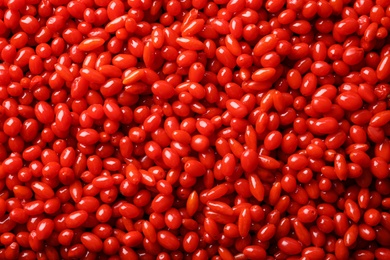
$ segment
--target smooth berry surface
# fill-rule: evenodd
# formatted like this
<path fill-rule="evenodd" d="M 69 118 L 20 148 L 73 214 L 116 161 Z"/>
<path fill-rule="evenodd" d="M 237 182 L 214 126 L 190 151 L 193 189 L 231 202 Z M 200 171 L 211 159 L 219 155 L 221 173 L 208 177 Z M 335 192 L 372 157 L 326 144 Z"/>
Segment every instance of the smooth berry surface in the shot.
<path fill-rule="evenodd" d="M 0 0 L 0 260 L 66 259 L 221 260 L 267 259 L 276 260 L 390 259 L 390 5 L 389 0 L 35 0 Z"/>

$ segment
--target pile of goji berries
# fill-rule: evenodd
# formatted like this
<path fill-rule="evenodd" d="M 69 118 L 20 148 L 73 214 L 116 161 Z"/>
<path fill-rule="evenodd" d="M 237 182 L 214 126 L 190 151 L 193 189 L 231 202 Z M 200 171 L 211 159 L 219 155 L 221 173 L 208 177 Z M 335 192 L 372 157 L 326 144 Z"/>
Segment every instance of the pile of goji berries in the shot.
<path fill-rule="evenodd" d="M 341 259 L 390 259 L 390 109 L 390 35 L 390 0 L 70 0 L 3 0 L 0 7 L 0 259 L 130 259 L 211 259 L 215 260 L 248 259 Z"/>

